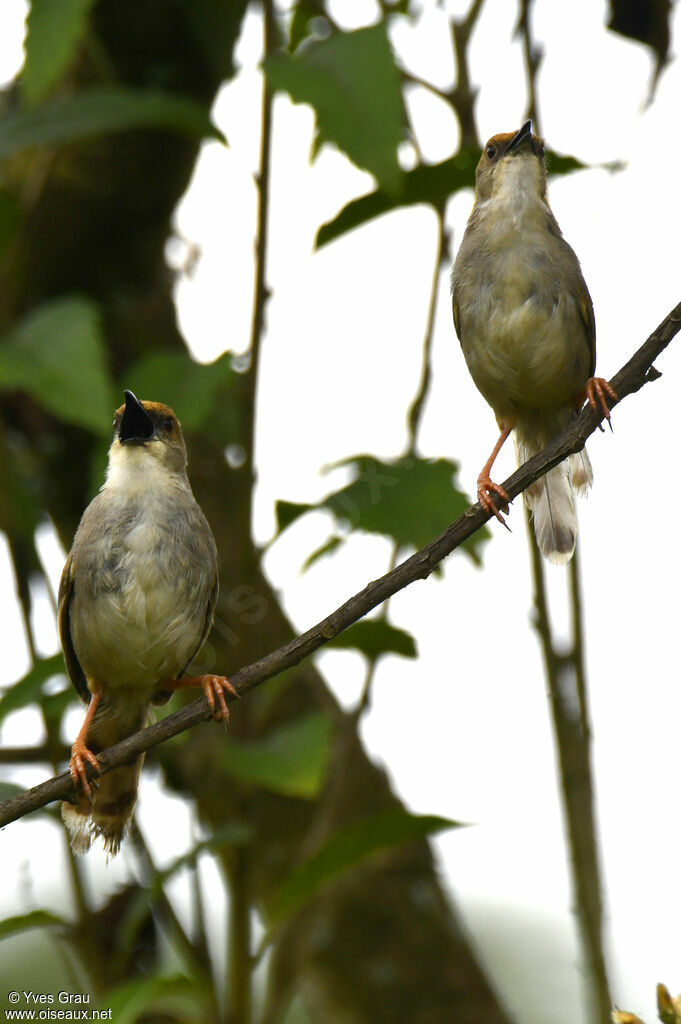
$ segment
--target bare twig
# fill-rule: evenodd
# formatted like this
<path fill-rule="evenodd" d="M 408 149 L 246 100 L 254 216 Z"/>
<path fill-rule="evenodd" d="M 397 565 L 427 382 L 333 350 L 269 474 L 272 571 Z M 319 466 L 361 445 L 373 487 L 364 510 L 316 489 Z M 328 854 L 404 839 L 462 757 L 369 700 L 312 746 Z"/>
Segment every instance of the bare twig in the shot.
<path fill-rule="evenodd" d="M 162 883 L 154 885 L 159 880 L 159 873 L 145 839 L 136 820 L 134 818 L 130 830 L 131 845 L 136 857 L 139 876 L 138 883 L 141 890 L 149 892 L 149 905 L 152 912 L 158 916 L 160 924 L 167 934 L 170 942 L 174 944 L 182 957 L 199 974 L 209 971 L 209 960 L 202 960 L 198 952 L 180 921 Z M 214 990 L 207 986 L 213 997 Z"/>
<path fill-rule="evenodd" d="M 457 71 L 456 85 L 450 92 L 448 97 L 457 114 L 461 130 L 461 146 L 474 146 L 477 142 L 477 134 L 474 118 L 474 107 L 478 89 L 471 85 L 468 58 L 470 37 L 475 27 L 482 10 L 484 0 L 473 0 L 466 16 L 460 19 L 450 19 L 450 30 Z"/>
<path fill-rule="evenodd" d="M 270 293 L 266 284 L 267 256 L 269 227 L 270 172 L 273 94 L 263 70 L 262 79 L 261 130 L 258 170 L 255 176 L 257 195 L 257 238 L 255 248 L 255 280 L 249 351 L 250 363 L 245 382 L 244 404 L 246 412 L 245 420 L 248 425 L 245 447 L 246 463 L 245 468 L 253 481 L 255 477 L 255 406 L 259 375 L 260 353 L 265 324 L 265 312 Z M 266 1 L 262 6 L 263 22 L 263 56 L 267 57 L 276 47 L 276 36 L 277 30 L 271 3 Z"/>
<path fill-rule="evenodd" d="M 255 176 L 257 191 L 257 231 L 255 249 L 255 280 L 249 353 L 250 365 L 245 381 L 243 419 L 246 425 L 245 467 L 251 490 L 246 504 L 249 519 L 245 532 L 250 545 L 253 535 L 253 490 L 257 476 L 256 455 L 256 411 L 261 353 L 265 329 L 266 311 L 270 293 L 267 283 L 267 256 L 268 252 L 273 110 L 273 93 L 266 70 L 266 61 L 278 48 L 278 28 L 272 0 L 262 0 L 262 51 L 263 59 L 260 119 L 260 143 L 257 172 Z M 251 926 L 252 910 L 250 877 L 252 850 L 238 849 L 221 856 L 228 893 L 228 908 L 226 944 L 226 970 L 227 986 L 225 1002 L 218 1019 L 234 1024 L 248 1024 L 252 1019 L 252 977 L 253 971 Z M 249 727 L 243 720 L 241 726 Z"/>
<path fill-rule="evenodd" d="M 581 558 L 578 538 L 575 553 L 569 564 L 569 584 L 570 602 L 572 613 L 572 648 L 569 655 L 574 668 L 576 690 L 582 735 L 585 742 L 590 742 L 591 732 L 585 659 L 584 624 L 582 598 L 580 582 L 580 562 Z"/>
<path fill-rule="evenodd" d="M 36 746 L 7 747 L 0 749 L 0 765 L 9 764 L 31 764 L 51 762 L 55 756 L 64 759 L 70 757 L 70 750 L 66 744 L 60 744 L 54 750 L 47 742 Z"/>
<path fill-rule="evenodd" d="M 418 434 L 431 381 L 432 345 L 440 275 L 447 256 L 447 235 L 444 222 L 444 209 L 441 205 L 436 211 L 437 221 L 437 245 L 430 290 L 424 338 L 421 376 L 417 392 L 407 414 L 409 441 L 406 454 L 414 456 L 416 450 Z"/>
<path fill-rule="evenodd" d="M 559 653 L 554 642 L 544 580 L 544 564 L 528 518 L 534 585 L 535 623 L 543 656 L 550 697 L 549 706 L 551 711 L 557 751 L 566 828 L 571 861 L 575 909 L 585 956 L 589 969 L 585 977 L 589 986 L 595 1020 L 602 1024 L 611 1024 L 611 1002 L 602 935 L 603 915 L 595 809 L 590 757 L 590 730 L 582 638 L 581 605 L 579 598 L 577 550 L 571 568 L 571 585 L 573 614 L 571 651 Z"/>
<path fill-rule="evenodd" d="M 300 662 L 391 596 L 417 580 L 427 578 L 439 563 L 491 518 L 491 514 L 476 503 L 434 540 L 379 579 L 370 583 L 319 623 L 278 649 L 231 675 L 231 682 L 240 695 Z M 511 500 L 551 468 L 582 449 L 586 441 L 599 425 L 599 416 L 587 405 L 565 431 L 502 483 Z M 131 760 L 139 754 L 210 718 L 210 711 L 204 699 L 199 699 L 102 753 L 98 758 L 103 773 Z M 652 364 L 681 329 L 681 303 L 679 303 L 611 381 L 620 401 L 660 375 Z M 75 795 L 70 773 L 66 772 L 0 804 L 0 827 L 52 801 Z M 89 778 L 96 778 L 94 771 L 88 767 Z"/>
<path fill-rule="evenodd" d="M 530 22 L 530 9 L 532 5 L 532 0 L 521 0 L 520 12 L 515 34 L 521 37 L 523 48 L 523 53 L 527 75 L 528 91 L 528 103 L 527 116 L 532 120 L 535 133 L 540 135 L 539 124 L 536 83 L 539 69 L 543 56 L 543 49 L 535 44 L 532 37 Z"/>

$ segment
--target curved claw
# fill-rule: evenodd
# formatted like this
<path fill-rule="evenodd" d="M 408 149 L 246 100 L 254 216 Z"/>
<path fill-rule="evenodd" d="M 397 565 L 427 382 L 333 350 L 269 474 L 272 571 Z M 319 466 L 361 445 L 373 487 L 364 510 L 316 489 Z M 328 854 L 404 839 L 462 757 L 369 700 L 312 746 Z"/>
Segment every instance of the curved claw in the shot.
<path fill-rule="evenodd" d="M 490 496 L 490 492 L 497 494 L 504 502 L 506 506 L 505 510 L 508 515 L 508 506 L 510 499 L 504 488 L 492 481 L 488 475 L 481 474 L 477 482 L 477 494 L 478 500 L 485 511 L 494 515 L 500 523 L 510 530 L 502 513 L 496 506 Z"/>
<path fill-rule="evenodd" d="M 611 386 L 604 378 L 596 377 L 592 377 L 587 380 L 585 387 L 585 395 L 592 408 L 596 413 L 600 412 L 603 418 L 607 419 L 612 431 L 610 408 L 607 401 L 606 396 L 613 402 L 618 402 L 618 395 Z"/>
<path fill-rule="evenodd" d="M 73 745 L 69 765 L 69 771 L 74 783 L 76 787 L 88 800 L 92 800 L 92 793 L 90 783 L 87 777 L 86 770 L 85 761 L 89 762 L 98 773 L 102 772 L 97 758 L 93 752 L 83 743 L 77 740 Z"/>
<path fill-rule="evenodd" d="M 238 699 L 239 694 L 226 677 L 207 674 L 200 677 L 200 683 L 214 719 L 228 724 L 230 715 L 228 706 L 225 697 L 225 691 Z"/>

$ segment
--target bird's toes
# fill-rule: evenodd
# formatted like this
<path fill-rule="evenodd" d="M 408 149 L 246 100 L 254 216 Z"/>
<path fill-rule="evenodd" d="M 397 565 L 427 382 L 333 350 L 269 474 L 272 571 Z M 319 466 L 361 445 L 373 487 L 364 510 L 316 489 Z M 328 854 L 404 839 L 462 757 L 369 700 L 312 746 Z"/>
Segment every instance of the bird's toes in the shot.
<path fill-rule="evenodd" d="M 90 782 L 87 777 L 86 766 L 87 761 L 98 773 L 102 772 L 96 755 L 83 744 L 74 744 L 69 764 L 69 772 L 77 790 L 90 802 L 92 798 L 92 792 Z"/>
<path fill-rule="evenodd" d="M 508 529 L 510 529 L 503 516 L 502 511 L 508 514 L 510 498 L 504 488 L 494 482 L 488 477 L 484 478 L 480 477 L 477 484 L 477 496 L 479 502 L 486 512 L 493 515 Z M 504 504 L 500 510 L 491 498 L 490 493 L 495 493 L 503 500 Z"/>
<path fill-rule="evenodd" d="M 587 399 L 593 410 L 607 419 L 612 429 L 610 409 L 607 399 L 608 398 L 614 403 L 618 401 L 618 395 L 606 379 L 598 377 L 592 377 L 587 381 L 585 389 Z"/>
<path fill-rule="evenodd" d="M 238 693 L 226 677 L 214 675 L 203 675 L 201 682 L 205 697 L 214 719 L 228 725 L 230 714 L 226 700 L 225 693 L 238 697 Z"/>

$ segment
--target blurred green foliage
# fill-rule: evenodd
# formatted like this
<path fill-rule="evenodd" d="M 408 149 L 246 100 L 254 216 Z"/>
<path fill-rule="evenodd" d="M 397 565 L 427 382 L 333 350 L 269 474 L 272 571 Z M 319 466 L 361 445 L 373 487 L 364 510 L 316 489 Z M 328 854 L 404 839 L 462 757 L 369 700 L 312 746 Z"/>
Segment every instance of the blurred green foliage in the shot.
<path fill-rule="evenodd" d="M 334 143 L 360 167 L 371 171 L 389 195 L 398 195 L 402 187 L 402 173 L 397 160 L 397 147 L 403 136 L 404 115 L 399 75 L 383 21 L 375 25 L 352 32 L 338 32 L 321 41 L 309 41 L 292 56 L 282 52 L 266 58 L 265 69 L 270 87 L 275 90 L 285 90 L 295 102 L 305 102 L 313 105 L 317 126 L 315 153 L 326 142 Z"/>

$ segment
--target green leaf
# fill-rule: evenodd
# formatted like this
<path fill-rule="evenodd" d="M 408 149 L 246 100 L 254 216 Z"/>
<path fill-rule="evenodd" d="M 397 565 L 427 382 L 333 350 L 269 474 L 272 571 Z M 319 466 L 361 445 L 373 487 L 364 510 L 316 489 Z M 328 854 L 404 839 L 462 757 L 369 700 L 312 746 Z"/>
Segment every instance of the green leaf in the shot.
<path fill-rule="evenodd" d="M 344 542 L 344 538 L 335 535 L 331 537 L 322 545 L 310 554 L 305 560 L 302 567 L 303 571 L 309 569 L 315 562 L 338 549 Z"/>
<path fill-rule="evenodd" d="M 453 194 L 462 189 L 475 187 L 475 170 L 480 154 L 478 147 L 461 149 L 455 156 L 434 165 L 419 165 L 412 170 L 404 173 L 402 189 L 398 196 L 380 188 L 348 203 L 333 219 L 320 227 L 314 244 L 318 248 L 377 217 L 398 208 L 422 203 L 441 208 Z M 549 176 L 568 173 L 588 166 L 575 158 L 547 152 L 547 165 Z"/>
<path fill-rule="evenodd" d="M 319 506 L 303 503 L 294 503 L 286 501 L 277 501 L 275 507 L 275 511 L 277 523 L 277 532 L 281 533 L 299 517 L 309 511 Z"/>
<path fill-rule="evenodd" d="M 323 713 L 312 713 L 293 722 L 282 725 L 261 739 L 243 740 L 232 739 L 222 748 L 221 757 L 228 771 L 240 780 L 287 796 L 314 799 L 319 793 L 325 781 L 329 763 L 332 735 L 331 719 Z"/>
<path fill-rule="evenodd" d="M 393 626 L 381 618 L 364 619 L 352 625 L 325 645 L 325 649 L 334 648 L 355 649 L 360 651 L 369 658 L 375 659 L 381 655 L 391 653 L 408 658 L 416 658 L 418 653 L 416 643 L 412 635 L 406 631 Z"/>
<path fill-rule="evenodd" d="M 572 156 L 559 154 L 548 149 L 545 154 L 545 158 L 548 176 L 563 175 L 579 170 L 588 168 L 589 165 Z"/>
<path fill-rule="evenodd" d="M 294 102 L 310 103 L 316 111 L 319 144 L 333 142 L 359 166 L 370 171 L 389 194 L 398 194 L 402 188 L 403 174 L 397 159 L 397 147 L 403 135 L 404 114 L 399 76 L 384 24 L 380 23 L 352 32 L 336 32 L 326 40 L 310 42 L 293 56 L 282 53 L 271 55 L 265 62 L 265 70 L 271 88 L 288 92 Z"/>
<path fill-rule="evenodd" d="M 199 104 L 185 96 L 153 90 L 136 90 L 122 86 L 108 87 L 98 86 L 43 103 L 36 109 L 6 117 L 0 124 L 0 159 L 5 159 L 30 147 L 60 144 L 139 128 L 149 128 L 169 131 L 199 139 L 212 138 L 225 142 L 224 136 L 211 122 L 208 112 Z"/>
<path fill-rule="evenodd" d="M 475 167 L 480 154 L 477 149 L 463 149 L 455 156 L 435 165 L 420 165 L 403 174 L 403 187 L 398 196 L 389 194 L 387 190 L 380 188 L 347 204 L 333 220 L 322 225 L 318 232 L 315 245 L 319 248 L 345 233 L 364 224 L 374 218 L 398 208 L 422 203 L 441 207 L 451 195 L 463 188 L 473 188 L 475 181 Z"/>
<path fill-rule="evenodd" d="M 303 907 L 322 887 L 346 874 L 352 869 L 377 854 L 407 842 L 418 841 L 442 831 L 461 826 L 458 822 L 432 815 L 413 815 L 401 808 L 393 808 L 341 829 L 334 833 L 321 849 L 302 865 L 291 873 L 265 902 L 270 924 L 274 926 L 289 918 Z"/>
<path fill-rule="evenodd" d="M 96 433 L 108 435 L 114 407 L 113 394 L 110 384 L 98 305 L 80 296 L 67 296 L 41 306 L 27 314 L 0 345 L 0 390 L 25 390 L 62 420 L 88 428 Z"/>
<path fill-rule="evenodd" d="M 132 390 L 142 399 L 161 401 L 173 408 L 179 416 L 184 430 L 189 433 L 200 430 L 210 421 L 212 435 L 226 440 L 234 438 L 239 433 L 238 405 L 235 398 L 239 377 L 231 367 L 231 353 L 226 353 L 211 364 L 201 364 L 192 359 L 186 351 L 152 352 L 142 357 L 126 374 L 123 386 Z"/>
<path fill-rule="evenodd" d="M 423 548 L 471 505 L 470 498 L 456 487 L 454 479 L 458 473 L 458 463 L 444 459 L 430 460 L 412 457 L 401 457 L 388 463 L 365 454 L 346 460 L 338 465 L 351 466 L 355 477 L 349 484 L 313 505 L 302 505 L 280 502 L 277 507 L 279 532 L 305 512 L 313 510 L 331 511 L 339 525 L 391 537 L 401 547 Z M 485 528 L 466 540 L 461 548 L 479 565 L 482 545 L 491 535 Z"/>
<path fill-rule="evenodd" d="M 39 700 L 41 696 L 44 683 L 56 675 L 65 674 L 65 669 L 62 654 L 60 653 L 36 662 L 30 671 L 21 679 L 8 688 L 0 699 L 0 723 L 11 712 L 22 708 Z"/>
<path fill-rule="evenodd" d="M 34 928 L 39 928 L 51 926 L 63 926 L 67 924 L 63 918 L 43 910 L 35 910 L 24 914 L 7 918 L 0 922 L 0 940 Z"/>
<path fill-rule="evenodd" d="M 62 720 L 64 713 L 72 706 L 79 701 L 75 688 L 69 683 L 63 690 L 41 697 L 40 702 L 44 716 L 48 723 L 54 726 L 56 730 Z"/>
<path fill-rule="evenodd" d="M 289 28 L 289 39 L 287 49 L 289 53 L 295 52 L 303 41 L 311 35 L 311 23 L 316 19 L 322 20 L 330 33 L 330 26 L 323 16 L 321 8 L 308 0 L 298 0 L 294 8 Z"/>
<path fill-rule="evenodd" d="M 88 16 L 94 0 L 31 0 L 27 21 L 27 34 L 25 46 L 26 57 L 21 76 L 22 94 L 28 106 L 34 106 L 44 99 L 72 62 L 79 42 L 87 26 Z"/>

